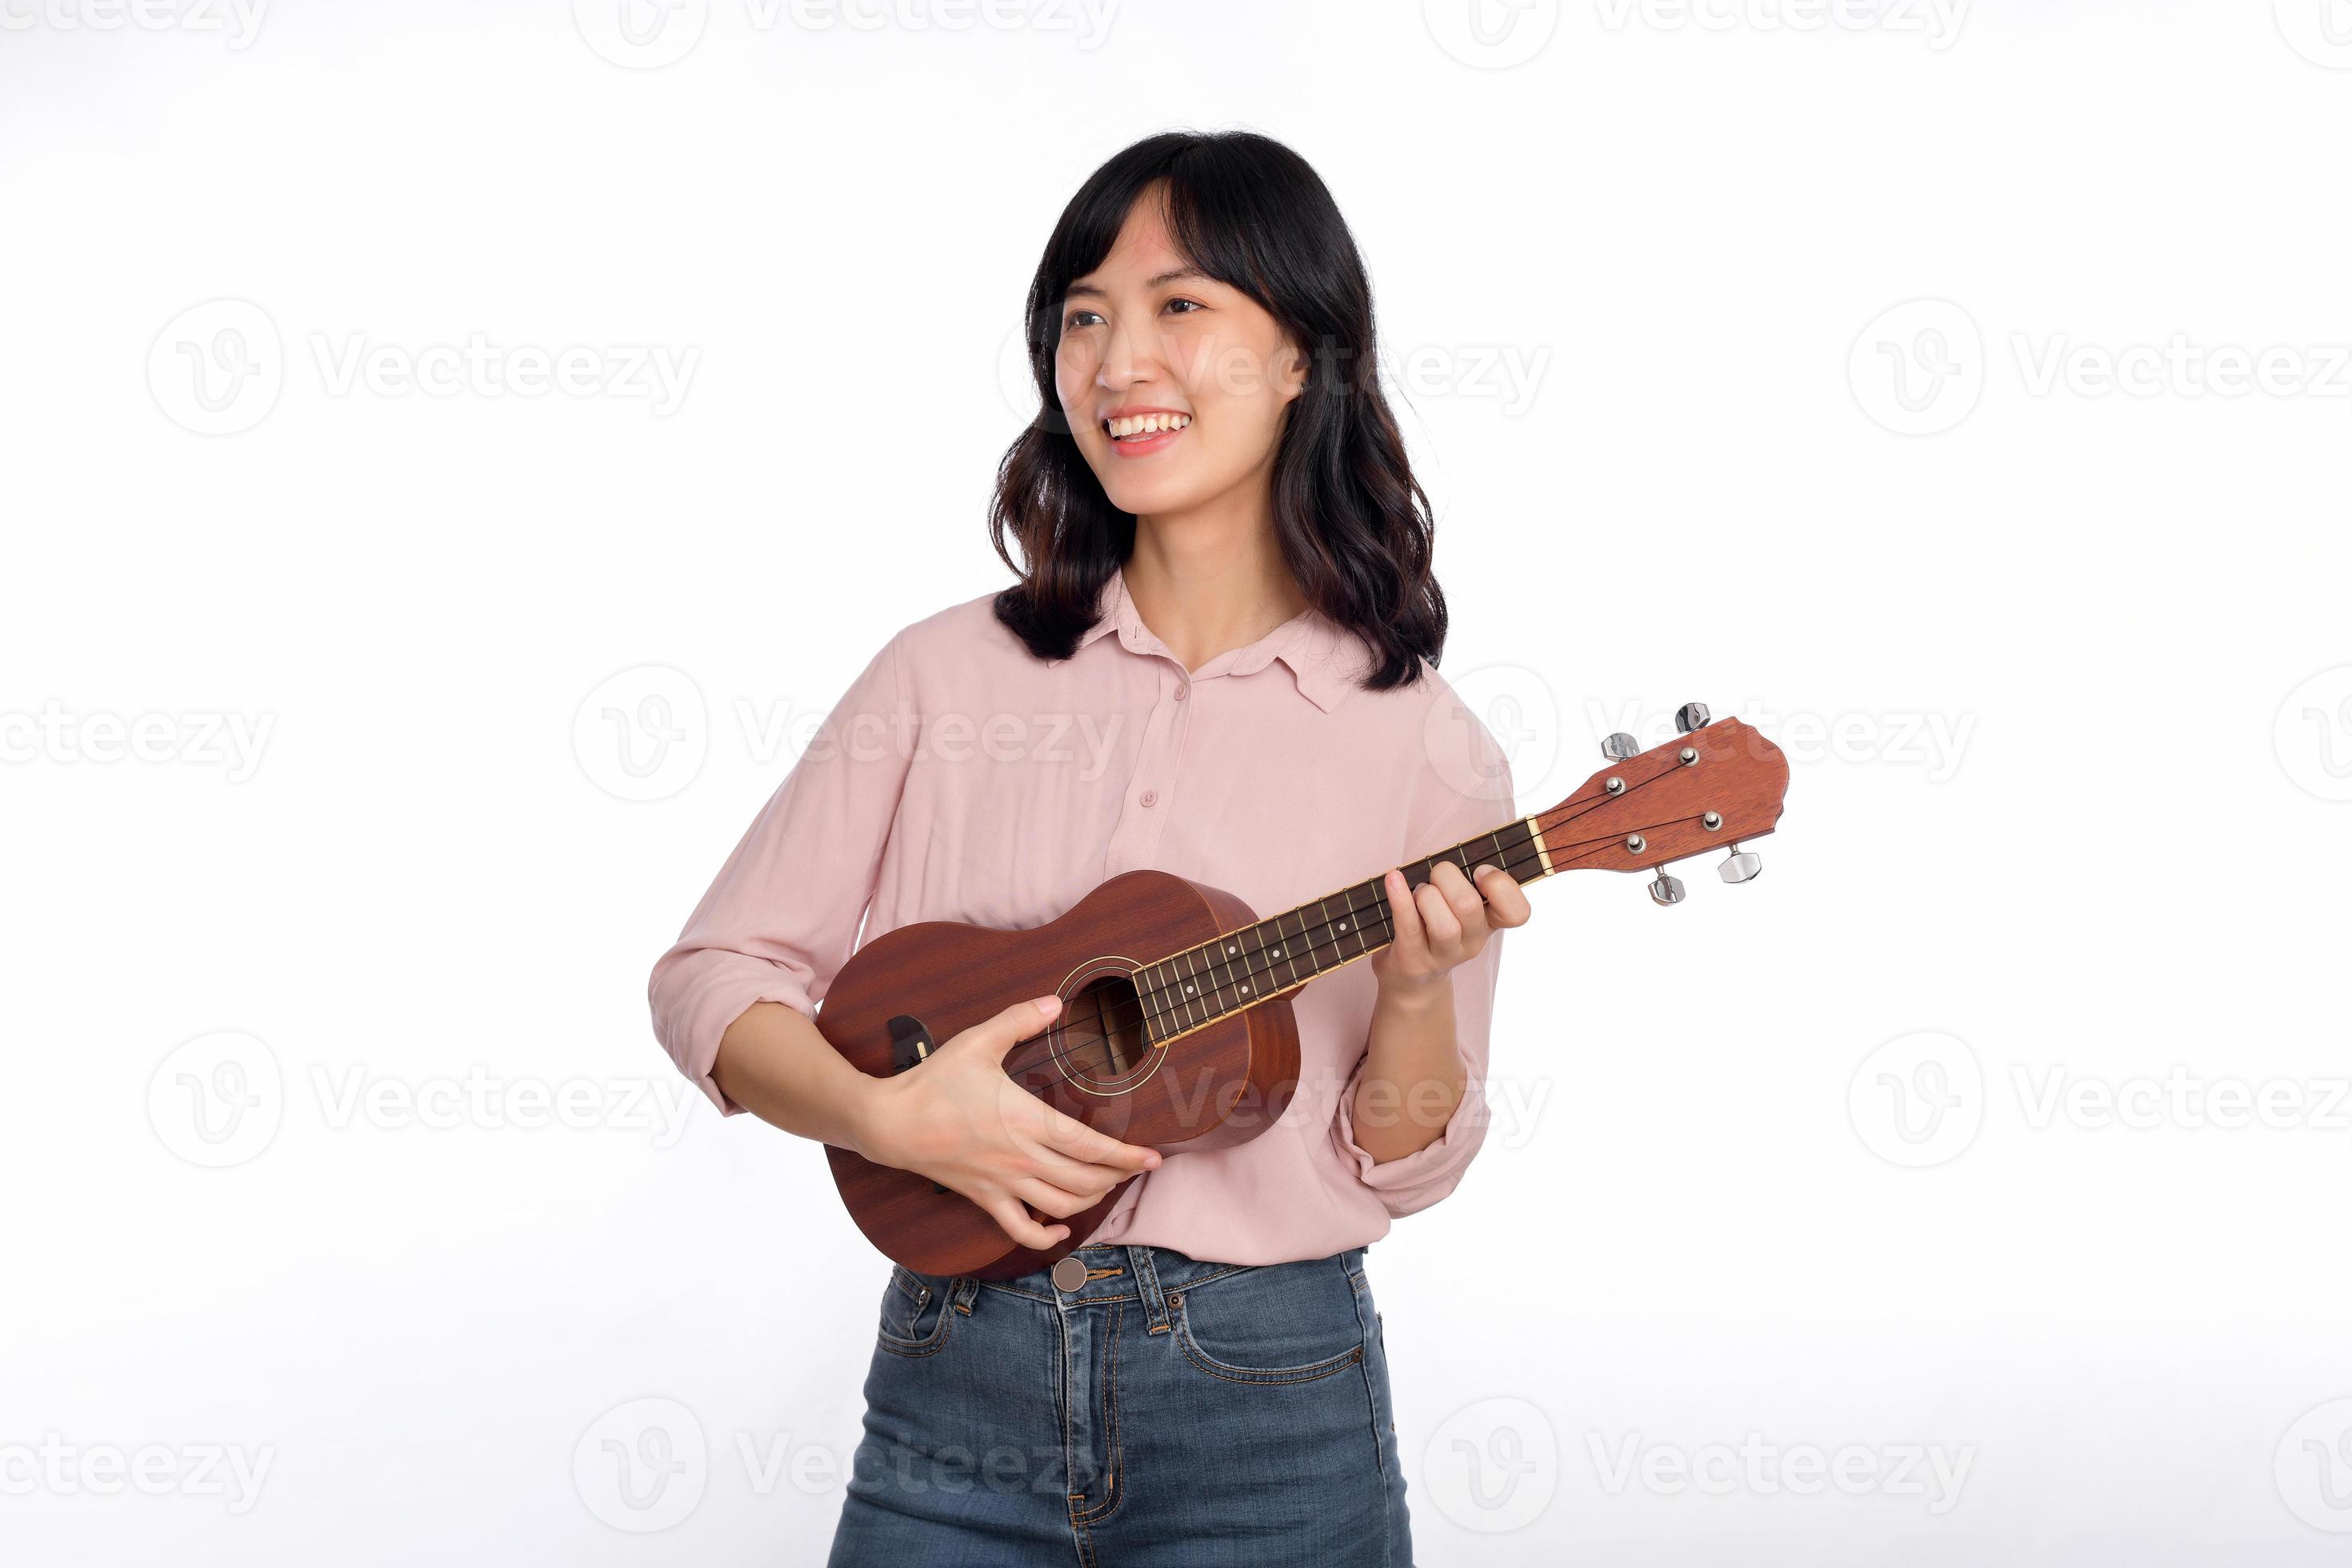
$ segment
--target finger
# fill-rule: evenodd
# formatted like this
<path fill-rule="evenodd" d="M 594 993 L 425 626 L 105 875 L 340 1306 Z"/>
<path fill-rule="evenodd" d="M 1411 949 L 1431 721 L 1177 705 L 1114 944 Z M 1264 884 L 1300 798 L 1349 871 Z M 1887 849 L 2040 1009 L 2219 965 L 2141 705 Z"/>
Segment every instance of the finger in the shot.
<path fill-rule="evenodd" d="M 1524 924 L 1531 916 L 1531 908 L 1523 887 L 1506 871 L 1490 862 L 1479 866 L 1475 880 L 1484 895 L 1490 923 L 1497 928 L 1509 929 Z"/>
<path fill-rule="evenodd" d="M 1032 1207 L 1059 1218 L 1066 1218 L 1094 1206 L 1099 1200 L 1099 1194 L 1091 1195 L 1069 1191 L 1035 1177 L 1023 1177 L 1012 1183 L 1012 1192 Z"/>
<path fill-rule="evenodd" d="M 1071 1193 L 1090 1193 L 1097 1197 L 1109 1188 L 1131 1178 L 1137 1173 L 1116 1166 L 1066 1160 L 1046 1152 L 1035 1157 L 1034 1174 L 1038 1178 Z"/>
<path fill-rule="evenodd" d="M 1068 1236 L 1068 1227 L 1065 1226 L 1047 1226 L 1030 1217 L 1016 1199 L 1008 1194 L 992 1200 L 982 1205 L 1007 1236 L 1018 1245 L 1035 1250 L 1050 1249 Z"/>
<path fill-rule="evenodd" d="M 1384 879 L 1384 889 L 1391 903 L 1391 918 L 1394 931 L 1391 943 L 1392 951 L 1409 965 L 1427 955 L 1427 934 L 1420 915 L 1413 890 L 1408 888 L 1401 870 L 1391 869 Z"/>
<path fill-rule="evenodd" d="M 1462 937 L 1462 924 L 1445 894 L 1432 884 L 1425 884 L 1416 891 L 1420 903 L 1420 911 L 1428 946 L 1432 952 L 1449 951 Z"/>
<path fill-rule="evenodd" d="M 1015 1003 L 969 1030 L 1000 1062 L 1013 1044 L 1041 1033 L 1061 1012 L 1061 1000 L 1057 994 L 1051 994 Z"/>
<path fill-rule="evenodd" d="M 1484 895 L 1459 866 L 1452 861 L 1441 861 L 1433 868 L 1432 881 L 1441 891 L 1458 919 L 1466 925 L 1472 917 L 1483 913 L 1485 901 Z"/>
<path fill-rule="evenodd" d="M 1123 1174 L 1157 1168 L 1160 1162 L 1159 1152 L 1144 1146 L 1125 1143 L 1039 1101 L 1045 1116 L 1037 1131 L 1044 1142 L 1053 1150 L 1089 1163 L 1119 1168 Z"/>

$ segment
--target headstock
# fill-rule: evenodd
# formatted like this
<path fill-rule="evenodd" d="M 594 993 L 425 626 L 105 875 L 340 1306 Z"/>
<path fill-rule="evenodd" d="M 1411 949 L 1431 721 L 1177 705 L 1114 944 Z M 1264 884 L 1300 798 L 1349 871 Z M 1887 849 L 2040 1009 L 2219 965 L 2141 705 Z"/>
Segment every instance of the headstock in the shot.
<path fill-rule="evenodd" d="M 1751 726 L 1735 718 L 1714 722 L 1704 705 L 1692 703 L 1677 712 L 1680 739 L 1639 753 L 1632 736 L 1613 733 L 1601 746 L 1612 765 L 1594 774 L 1568 799 L 1538 816 L 1549 869 L 1654 870 L 1651 897 L 1664 906 L 1683 901 L 1684 884 L 1663 869 L 1669 863 L 1721 847 L 1731 852 L 1717 870 L 1727 883 L 1750 881 L 1760 870 L 1760 858 L 1739 847 L 1740 841 L 1773 832 L 1783 807 L 1790 770 L 1784 753 Z"/>

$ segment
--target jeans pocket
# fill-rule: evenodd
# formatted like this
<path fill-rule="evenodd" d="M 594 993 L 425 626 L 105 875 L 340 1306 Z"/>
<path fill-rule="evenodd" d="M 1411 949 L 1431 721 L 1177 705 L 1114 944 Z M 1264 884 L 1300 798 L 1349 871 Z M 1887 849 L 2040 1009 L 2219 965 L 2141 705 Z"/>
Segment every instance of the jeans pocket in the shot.
<path fill-rule="evenodd" d="M 946 1280 L 926 1278 L 895 1263 L 883 1292 L 877 1321 L 877 1342 L 881 1348 L 901 1355 L 916 1356 L 931 1354 L 942 1345 L 950 1324 Z"/>
<path fill-rule="evenodd" d="M 1266 1385 L 1312 1382 L 1359 1364 L 1367 1348 L 1347 1271 L 1323 1260 L 1235 1268 L 1170 1291 L 1168 1298 L 1177 1343 L 1186 1360 L 1198 1371 L 1232 1382 Z"/>

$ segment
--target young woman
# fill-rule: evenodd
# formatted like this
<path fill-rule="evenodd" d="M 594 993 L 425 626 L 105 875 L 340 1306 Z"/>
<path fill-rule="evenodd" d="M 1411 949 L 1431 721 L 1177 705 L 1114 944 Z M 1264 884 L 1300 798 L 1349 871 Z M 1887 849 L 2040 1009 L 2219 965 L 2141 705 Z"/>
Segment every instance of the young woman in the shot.
<path fill-rule="evenodd" d="M 872 1079 L 848 1065 L 814 1028 L 814 1009 L 858 939 L 929 919 L 1017 929 L 1045 924 L 1113 874 L 1153 866 L 1231 892 L 1262 913 L 1288 908 L 1505 825 L 1517 814 L 1501 750 L 1435 673 L 1447 617 L 1431 567 L 1433 522 L 1376 379 L 1370 291 L 1354 244 L 1324 184 L 1295 153 L 1255 134 L 1163 134 L 1130 146 L 1096 172 L 1064 211 L 1030 287 L 1027 341 L 1042 411 L 1003 461 L 991 533 L 1018 583 L 902 626 L 872 658 L 741 842 L 651 979 L 656 1034 L 719 1106 L 930 1178 L 981 1205 L 1015 1242 L 1049 1249 L 1118 1183 L 1139 1178 L 1059 1267 L 997 1283 L 889 1270 L 865 1389 L 868 1411 L 831 1559 L 836 1568 L 880 1564 L 1409 1564 L 1412 1554 L 1383 1342 L 1364 1257 L 1392 1219 L 1445 1197 L 1478 1148 L 1499 935 L 1530 912 L 1509 870 L 1440 864 L 1419 888 L 1388 874 L 1391 943 L 1294 993 L 1302 1080 L 1284 1116 L 1237 1147 L 1167 1158 L 1091 1130 L 1016 1088 L 999 1062 L 1056 1016 L 1055 996 L 1025 1001 L 946 1042 L 917 1072 Z"/>

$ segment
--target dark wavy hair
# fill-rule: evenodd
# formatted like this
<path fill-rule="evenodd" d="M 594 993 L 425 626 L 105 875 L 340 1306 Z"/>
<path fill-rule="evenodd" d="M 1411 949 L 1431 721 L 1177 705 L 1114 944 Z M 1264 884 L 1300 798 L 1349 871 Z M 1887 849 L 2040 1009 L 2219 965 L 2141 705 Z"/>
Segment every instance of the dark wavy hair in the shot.
<path fill-rule="evenodd" d="M 1281 552 L 1302 593 L 1319 612 L 1360 637 L 1375 657 L 1363 687 L 1385 690 L 1415 679 L 1418 657 L 1436 664 L 1447 632 L 1447 606 L 1432 570 L 1433 523 L 1426 494 L 1412 472 L 1399 429 L 1379 384 L 1370 282 L 1356 246 L 1325 184 L 1297 153 L 1252 132 L 1158 133 L 1125 148 L 1097 170 L 1070 200 L 1048 240 L 1026 296 L 1026 346 L 1040 409 L 1001 461 L 989 525 L 995 551 L 1022 580 L 995 596 L 994 614 L 1042 659 L 1067 658 L 1096 617 L 1100 591 L 1133 548 L 1136 517 L 1114 508 L 1069 431 L 1054 377 L 1062 304 L 1068 287 L 1104 260 L 1135 202 L 1159 188 L 1172 244 L 1191 264 L 1265 308 L 1308 358 L 1306 386 L 1287 406 L 1271 475 L 1273 513 Z M 1019 542 L 1026 571 L 1007 552 L 1007 535 Z"/>

